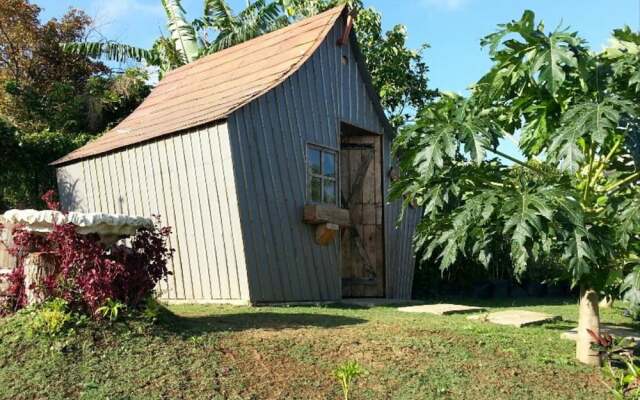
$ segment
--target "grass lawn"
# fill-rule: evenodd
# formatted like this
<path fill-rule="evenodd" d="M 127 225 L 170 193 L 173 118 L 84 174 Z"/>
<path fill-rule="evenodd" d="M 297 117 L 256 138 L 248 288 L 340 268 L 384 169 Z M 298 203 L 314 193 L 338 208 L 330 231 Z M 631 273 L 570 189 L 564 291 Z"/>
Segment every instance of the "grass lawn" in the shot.
<path fill-rule="evenodd" d="M 20 333 L 19 318 L 0 320 L 0 398 L 7 399 L 340 399 L 341 393 L 331 371 L 346 360 L 357 360 L 368 372 L 354 386 L 352 399 L 607 399 L 607 394 L 599 382 L 600 371 L 578 365 L 574 360 L 574 343 L 559 339 L 560 332 L 576 325 L 577 307 L 573 301 L 546 300 L 495 303 L 467 302 L 497 309 L 526 304 L 527 308 L 561 315 L 565 321 L 542 326 L 519 329 L 469 321 L 463 316 L 445 317 L 399 313 L 389 306 L 367 309 L 332 307 L 283 307 L 175 306 L 169 308 L 176 315 L 169 315 L 154 327 L 135 321 L 105 329 L 80 329 L 77 333 L 57 339 L 29 338 Z M 604 322 L 629 323 L 618 308 L 601 312 Z"/>

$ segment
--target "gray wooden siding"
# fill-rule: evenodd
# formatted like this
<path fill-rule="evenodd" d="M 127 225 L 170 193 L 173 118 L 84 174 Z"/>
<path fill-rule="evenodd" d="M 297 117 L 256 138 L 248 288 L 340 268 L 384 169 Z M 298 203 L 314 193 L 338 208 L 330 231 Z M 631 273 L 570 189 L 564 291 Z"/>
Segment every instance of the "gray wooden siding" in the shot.
<path fill-rule="evenodd" d="M 392 203 L 387 201 L 385 208 L 385 233 L 386 237 L 385 246 L 385 260 L 387 268 L 386 293 L 387 298 L 406 299 L 411 299 L 415 265 L 415 260 L 413 248 L 413 235 L 416 227 L 421 217 L 421 210 L 409 208 L 405 211 L 403 221 L 398 221 L 401 211 L 402 205 L 399 200 Z M 388 172 L 392 164 L 390 148 L 392 139 L 385 137 L 385 172 L 384 176 L 385 188 L 389 187 L 390 181 Z"/>
<path fill-rule="evenodd" d="M 249 296 L 245 264 L 244 247 L 239 220 L 238 202 L 233 174 L 229 136 L 226 122 L 137 146 L 65 166 L 58 170 L 58 183 L 63 207 L 68 210 L 119 213 L 144 216 L 161 215 L 163 223 L 173 228 L 170 244 L 176 251 L 171 268 L 173 273 L 168 282 L 159 284 L 163 298 L 170 300 L 248 300 Z"/>
<path fill-rule="evenodd" d="M 373 132 L 384 133 L 384 126 L 376 113 L 350 46 L 338 47 L 336 43 L 342 32 L 344 22 L 339 22 L 316 52 L 304 66 L 275 89 L 234 113 L 228 120 L 245 247 L 251 297 L 251 301 L 274 301 L 335 300 L 341 298 L 340 241 L 336 239 L 332 245 L 324 247 L 314 244 L 314 228 L 302 223 L 302 210 L 306 201 L 306 178 L 305 155 L 308 142 L 339 150 L 340 120 Z M 417 213 L 409 210 L 408 217 L 396 228 L 396 222 L 401 205 L 395 203 L 385 205 L 385 237 L 386 297 L 410 299 L 414 265 L 411 241 Z M 389 147 L 391 138 L 385 137 L 384 184 L 388 188 Z M 343 56 L 347 57 L 349 63 L 343 64 Z"/>

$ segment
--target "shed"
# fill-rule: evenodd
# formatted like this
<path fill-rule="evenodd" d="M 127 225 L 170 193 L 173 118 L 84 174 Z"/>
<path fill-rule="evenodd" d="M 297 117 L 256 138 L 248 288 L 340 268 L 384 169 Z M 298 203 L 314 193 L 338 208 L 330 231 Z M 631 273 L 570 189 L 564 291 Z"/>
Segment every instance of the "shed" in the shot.
<path fill-rule="evenodd" d="M 398 225 L 401 203 L 386 201 L 393 163 L 389 150 L 394 133 L 386 119 L 351 28 L 351 19 L 345 7 L 338 7 L 289 26 L 203 58 L 168 73 L 132 114 L 109 132 L 53 163 L 56 167 L 62 207 L 70 211 L 94 211 L 146 216 L 157 214 L 172 228 L 171 246 L 176 249 L 169 281 L 161 284 L 162 299 L 176 303 L 239 303 L 333 301 L 348 297 L 371 297 L 409 299 L 411 294 L 414 266 L 411 235 L 420 216 L 418 210 L 409 210 Z"/>

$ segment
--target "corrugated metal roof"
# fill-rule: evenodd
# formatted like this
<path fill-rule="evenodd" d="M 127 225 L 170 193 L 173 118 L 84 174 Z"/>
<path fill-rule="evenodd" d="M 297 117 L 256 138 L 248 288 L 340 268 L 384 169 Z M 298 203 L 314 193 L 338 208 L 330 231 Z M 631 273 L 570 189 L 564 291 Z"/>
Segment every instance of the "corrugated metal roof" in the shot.
<path fill-rule="evenodd" d="M 113 129 L 102 136 L 56 161 L 52 165 L 67 163 L 74 160 L 93 156 L 215 121 L 227 118 L 231 113 L 272 89 L 300 68 L 316 50 L 346 7 L 340 6 L 286 27 L 208 56 L 172 71 L 165 76 L 136 110 Z"/>

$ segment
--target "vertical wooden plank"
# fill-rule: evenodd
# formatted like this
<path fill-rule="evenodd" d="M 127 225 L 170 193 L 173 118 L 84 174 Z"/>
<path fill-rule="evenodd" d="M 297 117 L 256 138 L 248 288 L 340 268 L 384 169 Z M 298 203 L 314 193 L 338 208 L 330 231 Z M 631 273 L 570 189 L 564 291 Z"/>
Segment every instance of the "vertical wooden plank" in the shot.
<path fill-rule="evenodd" d="M 364 271 L 362 277 L 375 277 L 375 279 L 381 282 L 380 271 L 376 262 L 377 260 L 377 253 L 375 237 L 376 226 L 372 224 L 362 224 L 362 240 L 370 265 L 371 270 Z M 363 287 L 364 296 L 369 297 L 374 297 L 378 296 L 377 285 L 372 285 L 370 284 Z"/>
<path fill-rule="evenodd" d="M 373 167 L 374 181 L 374 204 L 375 214 L 374 218 L 375 230 L 375 240 L 376 256 L 375 261 L 380 275 L 378 281 L 377 296 L 381 297 L 385 296 L 386 268 L 384 261 L 384 229 L 382 215 L 384 184 L 383 172 L 384 170 L 382 153 L 383 149 L 382 145 L 383 137 L 374 137 L 375 150 Z"/>
<path fill-rule="evenodd" d="M 211 273 L 213 255 L 215 252 L 212 245 L 212 240 L 210 226 L 210 215 L 209 202 L 207 192 L 207 184 L 204 173 L 204 164 L 202 151 L 204 144 L 202 139 L 203 133 L 203 128 L 188 135 L 191 137 L 191 150 L 193 161 L 193 172 L 195 176 L 195 193 L 197 198 L 198 208 L 198 219 L 200 226 L 200 235 L 199 246 L 200 254 L 203 258 L 200 263 L 200 278 L 202 282 L 203 299 L 213 299 L 213 293 Z"/>
<path fill-rule="evenodd" d="M 378 282 L 377 291 L 376 296 L 381 297 L 386 296 L 385 289 L 386 281 L 387 277 L 386 276 L 387 274 L 384 257 L 384 227 L 380 224 L 376 224 L 374 233 L 375 237 L 374 245 L 376 249 L 376 255 L 375 262 L 378 267 L 379 274 L 380 274 Z"/>
<path fill-rule="evenodd" d="M 89 159 L 82 162 L 84 166 L 86 175 L 88 180 L 87 183 L 87 190 L 91 193 L 88 196 L 88 202 L 89 212 L 97 212 L 99 208 L 99 189 L 97 186 L 97 180 L 95 167 L 93 163 L 93 160 Z"/>
<path fill-rule="evenodd" d="M 179 136 L 183 157 L 184 175 L 185 193 L 188 193 L 188 199 L 183 200 L 187 209 L 186 222 L 191 225 L 188 230 L 190 236 L 189 247 L 190 254 L 193 255 L 192 262 L 190 266 L 191 277 L 191 281 L 193 285 L 194 295 L 196 299 L 204 299 L 202 268 L 205 269 L 206 259 L 204 252 L 203 238 L 201 233 L 202 219 L 200 212 L 199 198 L 197 188 L 196 175 L 202 172 L 196 168 L 194 161 L 193 148 L 192 143 L 195 137 L 194 132 L 189 132 Z"/>
<path fill-rule="evenodd" d="M 155 169 L 153 164 L 151 150 L 154 143 L 150 143 L 140 147 L 142 159 L 145 185 L 148 208 L 148 216 L 157 215 L 160 213 L 156 191 L 157 187 L 155 177 L 158 173 Z"/>
<path fill-rule="evenodd" d="M 220 126 L 216 126 L 215 131 L 215 135 L 211 136 L 211 143 L 214 160 L 213 164 L 216 183 L 218 189 L 220 204 L 221 231 L 224 242 L 224 249 L 226 262 L 221 271 L 221 293 L 224 298 L 234 298 L 235 294 L 233 291 L 232 280 L 238 281 L 236 272 L 237 264 L 233 240 L 234 238 L 231 229 L 231 220 L 230 216 L 228 190 L 223 158 L 221 137 L 224 133 L 220 131 Z"/>
<path fill-rule="evenodd" d="M 280 210 L 282 204 L 278 204 L 278 197 L 279 188 L 275 185 L 274 170 L 271 162 L 276 156 L 266 132 L 273 135 L 278 134 L 270 129 L 269 122 L 266 113 L 264 96 L 256 101 L 254 109 L 255 115 L 253 120 L 256 125 L 256 137 L 258 149 L 255 160 L 260 171 L 261 180 L 258 187 L 263 193 L 265 200 L 264 206 L 266 211 L 264 217 L 263 223 L 267 225 L 267 231 L 274 246 L 269 252 L 273 258 L 274 268 L 269 271 L 275 277 L 274 281 L 277 285 L 276 290 L 279 301 L 283 301 L 291 296 L 291 284 L 287 272 L 282 250 L 285 246 L 283 237 Z"/>
<path fill-rule="evenodd" d="M 92 170 L 88 160 L 80 162 L 83 168 L 83 172 L 85 179 L 85 187 L 86 193 L 85 191 L 86 199 L 85 212 L 95 212 L 95 207 L 94 198 L 95 192 L 93 186 Z"/>
<path fill-rule="evenodd" d="M 103 182 L 104 196 L 106 204 L 104 212 L 109 213 L 113 213 L 115 204 L 113 193 L 113 188 L 111 182 L 109 162 L 109 156 L 102 156 L 98 158 L 103 178 Z"/>
<path fill-rule="evenodd" d="M 353 229 L 357 229 L 360 237 L 363 235 L 362 229 L 363 217 L 363 195 L 361 190 L 356 193 L 350 193 L 352 200 L 350 206 L 350 211 L 353 213 L 352 222 L 355 225 Z M 363 277 L 364 273 L 363 264 L 361 260 L 354 241 L 359 240 L 357 237 L 352 237 L 352 261 L 352 277 L 355 278 Z M 349 162 L 350 172 L 352 179 L 351 185 L 353 185 L 358 172 L 358 169 L 362 161 L 362 152 L 357 150 L 349 150 L 350 158 Z M 352 284 L 352 296 L 357 297 L 361 297 L 365 295 L 361 285 L 357 284 Z"/>
<path fill-rule="evenodd" d="M 183 291 L 183 295 L 185 299 L 193 299 L 194 295 L 192 282 L 191 265 L 196 262 L 194 255 L 190 250 L 189 242 L 191 239 L 191 235 L 188 230 L 187 226 L 192 224 L 189 218 L 189 211 L 186 202 L 185 195 L 187 188 L 185 174 L 184 157 L 180 143 L 180 137 L 174 136 L 167 140 L 169 149 L 168 153 L 171 169 L 175 172 L 172 190 L 173 200 L 176 212 L 176 227 L 180 244 L 179 250 L 181 254 L 181 266 L 180 270 L 182 275 Z"/>
<path fill-rule="evenodd" d="M 159 197 L 162 195 L 159 191 L 161 175 L 159 168 L 154 162 L 153 157 L 154 150 L 157 145 L 157 142 L 151 142 L 141 147 L 145 173 L 145 179 L 147 187 L 147 193 L 150 210 L 150 215 L 161 215 L 165 212 L 160 205 L 161 202 Z M 159 285 L 161 292 L 167 292 L 168 288 L 165 281 L 161 281 Z"/>
<path fill-rule="evenodd" d="M 221 156 L 223 177 L 226 190 L 228 214 L 230 219 L 229 230 L 229 237 L 232 244 L 233 255 L 235 260 L 235 266 L 230 273 L 229 278 L 231 295 L 236 299 L 241 298 L 246 298 L 247 294 L 248 286 L 246 275 L 246 264 L 241 226 L 240 225 L 240 215 L 238 209 L 239 205 L 235 179 L 233 171 L 234 166 L 232 158 L 231 147 L 229 136 L 229 132 L 227 124 L 222 124 L 217 127 L 219 134 L 219 143 Z"/>
<path fill-rule="evenodd" d="M 158 149 L 160 166 L 162 173 L 162 189 L 167 207 L 167 211 L 165 217 L 168 225 L 172 227 L 172 233 L 170 237 L 170 245 L 177 250 L 171 263 L 171 269 L 173 274 L 170 278 L 170 287 L 173 287 L 172 298 L 176 299 L 185 298 L 182 265 L 182 249 L 180 245 L 180 235 L 178 235 L 177 208 L 173 198 L 177 185 L 174 184 L 176 174 L 176 170 L 171 167 L 172 158 L 169 152 L 170 147 L 169 144 L 170 139 L 165 139 L 159 142 Z"/>
<path fill-rule="evenodd" d="M 138 186 L 140 194 L 140 203 L 142 215 L 149 218 L 152 213 L 149 201 L 148 184 L 146 169 L 146 164 L 145 166 L 144 159 L 143 146 L 137 146 L 132 149 L 135 159 L 136 174 L 138 178 Z"/>
<path fill-rule="evenodd" d="M 311 97 L 312 103 L 317 113 L 319 111 L 318 125 L 315 126 L 322 134 L 321 142 L 331 147 L 335 148 L 338 146 L 336 132 L 330 128 L 332 121 L 325 117 L 329 115 L 329 108 L 327 104 L 327 99 L 330 99 L 325 80 L 323 79 L 321 63 L 321 53 L 317 52 L 307 63 L 309 68 L 305 71 L 311 82 L 311 86 L 316 94 L 315 96 Z"/>
<path fill-rule="evenodd" d="M 104 157 L 108 162 L 108 171 L 110 192 L 112 200 L 111 211 L 113 213 L 122 214 L 121 193 L 121 189 L 119 186 L 119 180 L 118 178 L 119 174 L 118 169 L 116 163 L 116 153 L 110 154 Z"/>
<path fill-rule="evenodd" d="M 236 181 L 240 183 L 240 190 L 239 205 L 243 223 L 243 237 L 247 238 L 248 245 L 246 249 L 247 265 L 251 290 L 249 298 L 253 301 L 259 301 L 272 298 L 271 293 L 272 287 L 268 273 L 269 259 L 265 257 L 264 248 L 262 244 L 266 239 L 263 232 L 257 207 L 253 207 L 257 198 L 256 190 L 254 185 L 255 177 L 250 159 L 252 155 L 250 138 L 254 133 L 247 121 L 248 108 L 244 107 L 230 118 L 228 122 L 231 128 L 234 156 L 240 169 L 236 173 Z"/>
<path fill-rule="evenodd" d="M 212 298 L 218 299 L 222 299 L 220 288 L 221 283 L 220 270 L 226 262 L 221 227 L 221 221 L 218 196 L 212 157 L 211 136 L 216 134 L 217 128 L 214 126 L 202 130 L 201 134 L 202 160 L 202 175 L 204 179 L 205 196 L 207 203 L 206 212 L 203 216 L 207 220 L 205 224 L 205 236 L 211 247 L 211 251 L 209 251 L 209 261 L 207 266 L 210 272 L 210 288 Z"/>
<path fill-rule="evenodd" d="M 119 152 L 114 154 L 114 157 L 116 166 L 118 187 L 119 189 L 119 195 L 120 213 L 127 215 L 131 215 L 129 209 L 128 201 L 129 191 L 127 188 L 126 175 L 128 175 L 128 171 L 124 167 L 124 163 L 123 159 L 124 155 L 124 152 Z"/>
<path fill-rule="evenodd" d="M 104 183 L 102 170 L 99 163 L 99 159 L 95 158 L 90 160 L 95 174 L 95 179 L 96 199 L 96 212 L 105 212 L 104 187 Z"/>
<path fill-rule="evenodd" d="M 165 199 L 163 180 L 163 173 L 160 162 L 159 151 L 158 153 L 159 142 L 152 142 L 147 145 L 149 149 L 149 160 L 153 174 L 153 195 L 155 199 L 156 209 L 156 215 L 160 215 L 160 223 L 163 227 L 168 224 L 167 219 L 167 209 Z M 171 281 L 170 279 L 164 280 L 159 283 L 160 289 L 164 298 L 172 298 L 174 289 Z M 167 245 L 172 246 L 171 239 L 170 237 Z"/>
<path fill-rule="evenodd" d="M 227 255 L 225 247 L 226 243 L 224 235 L 222 217 L 222 203 L 221 182 L 218 182 L 215 165 L 218 159 L 218 148 L 217 141 L 218 129 L 215 125 L 207 129 L 206 134 L 206 140 L 203 146 L 204 150 L 203 153 L 205 166 L 203 173 L 207 178 L 207 193 L 210 206 L 211 234 L 215 247 L 215 272 L 213 275 L 215 280 L 214 291 L 214 295 L 221 299 L 225 299 L 230 297 L 229 290 L 228 266 Z"/>
<path fill-rule="evenodd" d="M 143 209 L 142 208 L 141 192 L 139 184 L 139 179 L 137 171 L 137 167 L 135 157 L 135 153 L 133 148 L 129 148 L 124 151 L 126 162 L 125 166 L 127 169 L 128 184 L 130 188 L 130 202 L 129 206 L 132 211 L 132 214 L 138 216 L 142 216 Z"/>
<path fill-rule="evenodd" d="M 124 149 L 121 153 L 121 157 L 122 165 L 124 186 L 126 193 L 125 197 L 126 199 L 126 207 L 128 215 L 136 216 L 137 212 L 134 195 L 135 196 L 131 169 L 129 157 L 130 157 L 130 153 L 128 149 Z"/>
<path fill-rule="evenodd" d="M 109 174 L 108 157 L 99 157 L 99 167 L 101 171 L 103 180 L 102 185 L 102 189 L 104 196 L 104 201 L 105 201 L 103 211 L 107 213 L 113 212 L 113 190 L 111 186 L 110 178 Z"/>
<path fill-rule="evenodd" d="M 78 165 L 82 171 L 82 183 L 81 188 L 83 195 L 83 201 L 79 211 L 84 212 L 90 212 L 89 210 L 90 206 L 88 197 L 90 193 L 89 188 L 88 190 L 89 184 L 87 174 L 87 170 L 86 166 L 84 162 L 80 162 Z M 68 208 L 66 208 L 66 211 L 72 211 Z"/>
<path fill-rule="evenodd" d="M 195 188 L 194 176 L 193 157 L 191 150 L 190 142 L 192 134 L 188 133 L 177 137 L 181 181 L 181 185 L 184 189 L 182 193 L 188 196 L 182 200 L 187 233 L 190 239 L 187 244 L 191 262 L 189 266 L 190 281 L 192 288 L 194 299 L 202 299 L 201 277 L 199 272 L 203 261 L 199 249 L 199 244 L 197 240 L 198 231 L 200 225 L 197 200 Z"/>

